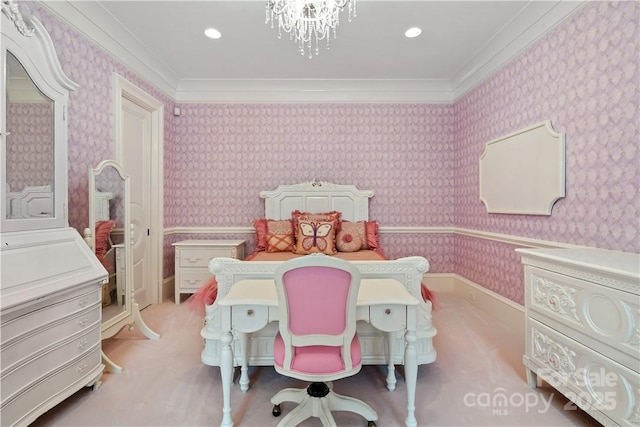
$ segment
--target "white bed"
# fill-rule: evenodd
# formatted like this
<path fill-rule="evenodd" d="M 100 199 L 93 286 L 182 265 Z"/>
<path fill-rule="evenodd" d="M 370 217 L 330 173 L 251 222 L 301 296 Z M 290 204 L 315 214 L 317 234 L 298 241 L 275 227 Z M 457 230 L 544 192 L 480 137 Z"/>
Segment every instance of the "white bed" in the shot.
<path fill-rule="evenodd" d="M 368 221 L 368 203 L 374 192 L 359 190 L 354 186 L 313 181 L 300 184 L 279 186 L 276 190 L 260 192 L 261 197 L 265 199 L 265 217 L 274 220 L 290 218 L 292 211 L 317 212 L 337 211 L 342 212 L 342 220 L 355 221 Z M 418 364 L 427 364 L 436 361 L 436 352 L 431 341 L 437 332 L 432 323 L 432 303 L 423 299 L 421 281 L 430 264 L 424 257 L 416 256 L 392 260 L 366 261 L 353 261 L 361 271 L 363 278 L 393 277 L 403 283 L 409 292 L 419 300 L 416 349 L 418 357 Z M 280 261 L 243 261 L 226 258 L 218 258 L 210 261 L 209 268 L 216 278 L 218 287 L 217 300 L 228 293 L 233 284 L 239 280 L 251 278 L 271 278 Z M 215 303 L 205 306 L 206 320 L 200 334 L 204 339 L 204 348 L 201 354 L 202 363 L 213 366 L 220 366 L 221 356 L 221 323 L 219 305 Z M 368 324 L 359 321 L 358 333 L 362 348 L 363 364 L 387 364 L 387 345 L 383 334 Z M 250 337 L 248 364 L 256 366 L 269 366 L 273 364 L 273 339 L 277 331 L 277 325 L 272 323 Z M 394 347 L 394 364 L 403 364 L 404 338 L 398 333 Z M 240 343 L 234 338 L 233 349 L 235 366 L 239 366 Z"/>

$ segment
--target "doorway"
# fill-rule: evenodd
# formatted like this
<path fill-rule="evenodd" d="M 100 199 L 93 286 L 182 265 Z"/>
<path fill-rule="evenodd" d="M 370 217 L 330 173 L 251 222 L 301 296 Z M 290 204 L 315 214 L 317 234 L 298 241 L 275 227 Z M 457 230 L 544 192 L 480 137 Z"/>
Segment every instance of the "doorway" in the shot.
<path fill-rule="evenodd" d="M 114 74 L 114 117 L 115 159 L 131 177 L 131 234 L 133 295 L 141 309 L 151 304 L 162 302 L 163 230 L 163 156 L 164 134 L 164 105 L 160 102 L 118 74 Z"/>

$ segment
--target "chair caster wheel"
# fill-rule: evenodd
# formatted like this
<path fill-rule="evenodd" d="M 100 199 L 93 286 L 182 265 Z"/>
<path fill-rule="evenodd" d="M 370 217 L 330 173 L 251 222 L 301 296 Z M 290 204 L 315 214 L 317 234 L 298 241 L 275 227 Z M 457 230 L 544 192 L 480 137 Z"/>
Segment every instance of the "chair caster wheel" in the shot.
<path fill-rule="evenodd" d="M 282 412 L 281 410 L 281 406 L 279 405 L 274 405 L 272 412 L 272 414 L 275 418 L 276 417 L 280 416 Z"/>
<path fill-rule="evenodd" d="M 368 427 L 377 427 L 377 425 L 375 421 L 368 421 L 367 426 Z"/>

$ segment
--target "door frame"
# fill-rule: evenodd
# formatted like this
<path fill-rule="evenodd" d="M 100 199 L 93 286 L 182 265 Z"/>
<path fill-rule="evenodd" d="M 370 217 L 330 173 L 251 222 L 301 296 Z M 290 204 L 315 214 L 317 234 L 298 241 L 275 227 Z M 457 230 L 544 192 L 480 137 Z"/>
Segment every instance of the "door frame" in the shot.
<path fill-rule="evenodd" d="M 123 164 L 124 148 L 121 136 L 122 116 L 122 99 L 125 98 L 138 105 L 151 113 L 150 182 L 150 222 L 149 226 L 151 231 L 149 238 L 150 282 L 155 284 L 150 291 L 149 301 L 158 304 L 162 303 L 163 293 L 163 253 L 164 233 L 163 229 L 164 215 L 164 170 L 163 163 L 164 149 L 164 104 L 141 89 L 117 73 L 113 73 L 114 100 L 113 129 L 115 152 L 115 159 L 118 163 Z"/>

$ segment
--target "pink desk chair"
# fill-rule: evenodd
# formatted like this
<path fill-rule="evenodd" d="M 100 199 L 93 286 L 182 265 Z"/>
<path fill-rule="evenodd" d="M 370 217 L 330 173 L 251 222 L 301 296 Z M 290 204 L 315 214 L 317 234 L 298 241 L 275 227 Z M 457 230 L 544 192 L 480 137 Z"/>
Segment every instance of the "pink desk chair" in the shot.
<path fill-rule="evenodd" d="M 274 367 L 278 373 L 289 377 L 312 382 L 306 389 L 287 388 L 280 391 L 272 397 L 273 415 L 280 416 L 282 402 L 294 402 L 299 404 L 279 422 L 278 426 L 294 426 L 311 417 L 318 417 L 324 426 L 336 426 L 331 411 L 347 411 L 359 414 L 368 420 L 368 427 L 376 427 L 377 414 L 370 406 L 360 400 L 334 393 L 330 381 L 355 375 L 361 368 L 361 348 L 356 332 L 356 304 L 360 282 L 360 271 L 349 262 L 320 254 L 313 254 L 285 262 L 276 270 L 275 277 L 280 313 L 279 330 L 274 343 Z"/>

